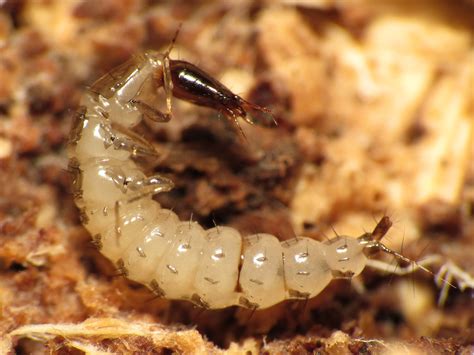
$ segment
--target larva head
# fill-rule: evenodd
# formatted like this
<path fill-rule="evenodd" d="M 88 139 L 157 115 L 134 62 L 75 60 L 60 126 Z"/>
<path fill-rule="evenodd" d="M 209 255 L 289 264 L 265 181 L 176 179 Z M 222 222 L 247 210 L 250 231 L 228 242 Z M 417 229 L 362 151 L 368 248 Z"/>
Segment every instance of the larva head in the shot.
<path fill-rule="evenodd" d="M 225 86 L 210 75 L 191 63 L 179 60 L 169 60 L 169 64 L 172 86 L 172 90 L 173 96 L 197 105 L 211 108 L 222 113 L 237 130 L 243 135 L 237 120 L 241 118 L 250 124 L 254 124 L 254 119 L 250 118 L 249 111 L 255 113 L 259 112 L 270 116 L 276 124 L 270 110 L 266 108 L 250 103 L 234 93 Z"/>
<path fill-rule="evenodd" d="M 245 112 L 240 103 L 240 97 L 232 93 L 228 88 L 198 67 L 188 62 L 180 60 L 169 60 L 172 85 L 172 92 L 174 96 L 197 105 L 212 108 L 222 112 L 236 117 L 245 116 Z"/>
<path fill-rule="evenodd" d="M 163 56 L 163 61 L 164 71 L 161 71 L 162 76 L 158 75 L 155 79 L 160 83 L 162 79 L 166 91 L 168 90 L 173 96 L 191 103 L 213 109 L 222 113 L 237 130 L 244 136 L 244 134 L 238 123 L 238 118 L 242 118 L 248 123 L 253 124 L 254 120 L 248 115 L 248 111 L 265 113 L 264 114 L 270 115 L 276 125 L 276 123 L 269 109 L 248 102 L 234 93 L 219 81 L 192 63 L 180 60 L 174 60 L 170 58 L 170 53 L 176 41 L 181 25 L 180 25 L 168 49 Z"/>

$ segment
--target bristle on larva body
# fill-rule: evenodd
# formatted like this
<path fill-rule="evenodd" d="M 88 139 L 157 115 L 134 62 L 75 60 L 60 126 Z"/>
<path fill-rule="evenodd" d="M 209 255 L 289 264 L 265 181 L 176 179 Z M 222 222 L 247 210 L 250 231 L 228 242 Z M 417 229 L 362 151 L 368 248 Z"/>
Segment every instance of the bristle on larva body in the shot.
<path fill-rule="evenodd" d="M 269 307 L 287 299 L 308 299 L 320 293 L 333 278 L 349 278 L 359 274 L 367 264 L 366 251 L 370 248 L 380 249 L 380 227 L 384 235 L 391 224 L 387 216 L 383 218 L 373 233 L 367 233 L 358 238 L 339 236 L 325 243 L 301 236 L 281 243 L 274 235 L 262 234 L 243 236 L 233 228 L 220 226 L 205 230 L 197 222 L 180 221 L 175 213 L 162 207 L 151 197 L 155 194 L 172 189 L 173 183 L 160 175 L 146 176 L 134 158 L 157 155 L 152 146 L 131 131 L 144 115 L 155 121 L 165 122 L 171 118 L 171 97 L 175 96 L 199 105 L 210 106 L 224 113 L 231 122 L 236 123 L 239 117 L 245 118 L 247 109 L 265 110 L 247 102 L 189 63 L 170 60 L 166 54 L 147 52 L 130 60 L 97 81 L 83 97 L 76 118 L 69 147 L 70 169 L 74 174 L 73 192 L 84 225 L 103 254 L 113 262 L 128 278 L 146 285 L 158 295 L 171 299 L 187 300 L 207 308 L 223 308 L 235 305 L 255 309 Z M 154 98 L 158 88 L 163 88 L 166 96 L 167 112 L 163 113 L 154 108 L 153 101 L 147 101 L 141 97 Z M 214 97 L 208 96 L 208 91 L 220 93 Z"/>

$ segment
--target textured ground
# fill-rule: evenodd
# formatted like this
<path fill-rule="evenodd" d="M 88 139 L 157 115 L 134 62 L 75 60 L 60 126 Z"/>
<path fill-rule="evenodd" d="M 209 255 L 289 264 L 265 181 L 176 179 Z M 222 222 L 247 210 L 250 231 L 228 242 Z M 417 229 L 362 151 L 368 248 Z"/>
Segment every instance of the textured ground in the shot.
<path fill-rule="evenodd" d="M 327 353 L 471 353 L 474 345 L 474 304 L 471 288 L 451 290 L 442 308 L 435 304 L 440 291 L 429 274 L 396 277 L 368 270 L 359 281 L 334 281 L 322 294 L 306 303 L 287 302 L 257 313 L 235 308 L 204 312 L 187 303 L 155 299 L 146 288 L 117 276 L 111 264 L 95 250 L 81 225 L 71 196 L 65 149 L 73 115 L 82 92 L 97 78 L 141 49 L 165 49 L 181 22 L 183 26 L 173 55 L 199 65 L 252 102 L 272 108 L 279 127 L 243 126 L 248 142 L 244 143 L 212 112 L 175 101 L 175 119 L 167 125 L 145 123 L 136 130 L 163 152 L 162 162 L 150 162 L 150 169 L 165 172 L 177 182 L 176 190 L 157 199 L 185 219 L 192 218 L 209 227 L 216 223 L 235 226 L 243 232 L 271 232 L 283 240 L 302 233 L 320 239 L 337 233 L 357 236 L 373 228 L 378 218 L 386 213 L 396 222 L 386 242 L 412 259 L 435 253 L 459 266 L 467 278 L 474 273 L 474 5 L 472 1 L 377 1 L 361 0 L 342 2 L 336 0 L 235 2 L 116 0 L 0 0 L 0 335 L 0 352 L 51 353 L 201 352 L 256 353 L 260 352 Z"/>

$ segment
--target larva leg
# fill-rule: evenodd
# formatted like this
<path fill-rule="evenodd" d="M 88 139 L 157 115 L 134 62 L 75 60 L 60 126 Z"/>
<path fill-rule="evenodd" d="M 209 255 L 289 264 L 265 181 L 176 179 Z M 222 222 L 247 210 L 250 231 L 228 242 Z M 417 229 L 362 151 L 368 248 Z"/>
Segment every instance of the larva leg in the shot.
<path fill-rule="evenodd" d="M 151 76 L 146 79 L 142 84 L 134 97 L 129 100 L 129 104 L 138 110 L 142 115 L 155 122 L 165 123 L 171 120 L 172 116 L 172 92 L 173 84 L 171 80 L 169 58 L 165 55 L 162 59 L 161 70 L 157 71 L 153 77 L 153 81 Z M 158 102 L 162 99 L 158 94 L 157 88 L 163 87 L 166 103 L 166 112 L 162 112 L 152 104 Z"/>
<path fill-rule="evenodd" d="M 169 60 L 166 56 L 153 52 L 146 52 L 142 55 L 134 57 L 121 66 L 101 78 L 91 86 L 91 91 L 96 93 L 97 99 L 111 121 L 122 124 L 127 127 L 131 127 L 137 124 L 143 115 L 160 122 L 165 122 L 170 120 L 172 116 L 171 98 L 172 94 L 172 85 L 170 77 Z M 155 109 L 148 102 L 153 102 L 157 102 L 157 88 L 163 87 L 166 97 L 167 113 L 162 113 Z M 143 98 L 151 98 L 151 101 L 147 100 Z"/>
<path fill-rule="evenodd" d="M 69 149 L 70 153 L 84 161 L 89 157 L 97 157 L 112 158 L 120 160 L 128 160 L 130 156 L 135 157 L 141 156 L 148 157 L 158 157 L 158 153 L 150 143 L 129 129 L 117 123 L 104 121 L 97 116 L 88 114 L 83 116 L 77 126 L 88 128 L 82 130 L 79 137 L 75 139 L 74 144 L 70 144 Z"/>
<path fill-rule="evenodd" d="M 162 63 L 161 78 L 160 76 L 153 78 L 158 80 L 153 80 L 148 79 L 144 82 L 137 94 L 134 98 L 130 100 L 130 104 L 139 110 L 144 116 L 153 121 L 162 123 L 170 121 L 172 117 L 172 93 L 173 85 L 171 78 L 169 59 L 166 55 Z M 164 90 L 166 98 L 166 113 L 162 112 L 148 102 L 158 102 L 160 98 L 156 89 L 156 86 L 162 86 Z"/>
<path fill-rule="evenodd" d="M 172 110 L 172 103 L 173 89 L 173 85 L 170 66 L 169 51 L 168 52 L 164 57 L 163 62 L 163 86 L 166 96 L 167 114 L 171 116 Z"/>
<path fill-rule="evenodd" d="M 126 185 L 129 190 L 134 192 L 128 195 L 126 199 L 116 200 L 114 208 L 116 224 L 115 225 L 115 229 L 117 240 L 120 236 L 122 227 L 120 221 L 120 210 L 123 205 L 132 203 L 148 196 L 163 192 L 170 191 L 174 187 L 174 183 L 170 180 L 160 175 L 154 175 L 143 179 L 135 180 L 125 180 Z"/>
<path fill-rule="evenodd" d="M 114 149 L 118 149 L 127 151 L 131 153 L 132 157 L 143 156 L 158 156 L 158 153 L 150 143 L 131 130 L 117 123 L 113 123 L 112 126 L 106 125 L 102 125 L 101 127 L 106 134 L 106 140 L 103 144 L 108 144 L 114 147 Z M 121 134 L 120 136 L 115 133 L 115 130 Z"/>
<path fill-rule="evenodd" d="M 141 113 L 149 119 L 155 122 L 165 123 L 166 122 L 170 121 L 170 120 L 172 116 L 170 109 L 166 114 L 148 104 L 145 102 L 137 99 L 133 99 L 131 102 Z"/>
<path fill-rule="evenodd" d="M 114 214 L 114 210 L 116 201 L 127 202 L 122 204 L 127 206 L 133 204 L 129 201 L 136 201 L 139 203 L 153 200 L 142 197 L 158 192 L 169 190 L 173 186 L 170 180 L 160 176 L 156 176 L 146 177 L 136 165 L 131 161 L 123 161 L 114 159 L 102 158 L 95 159 L 90 159 L 80 165 L 81 170 L 77 171 L 77 193 L 80 193 L 82 197 L 80 203 L 88 222 L 84 223 L 89 231 L 94 235 L 98 233 L 103 233 L 108 228 L 113 228 L 116 224 L 117 215 L 121 216 L 124 212 L 120 211 Z"/>

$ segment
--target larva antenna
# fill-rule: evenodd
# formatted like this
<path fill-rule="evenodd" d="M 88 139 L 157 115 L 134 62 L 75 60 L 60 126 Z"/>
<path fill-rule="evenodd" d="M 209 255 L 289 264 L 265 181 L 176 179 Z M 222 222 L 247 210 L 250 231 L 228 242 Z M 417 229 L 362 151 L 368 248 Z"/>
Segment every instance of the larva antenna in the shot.
<path fill-rule="evenodd" d="M 178 26 L 178 27 L 172 39 L 168 48 L 164 54 L 165 57 L 168 58 L 172 50 L 173 49 L 182 26 L 182 21 Z"/>

